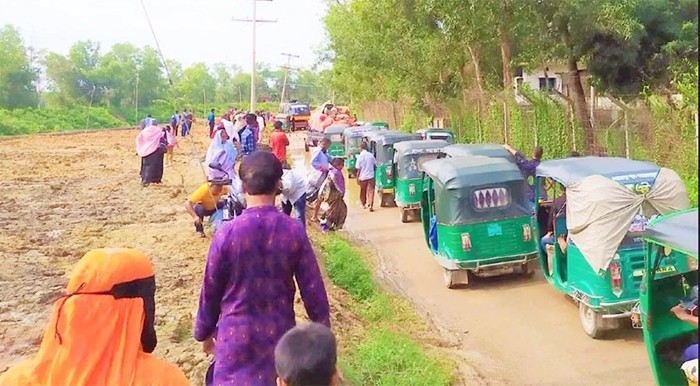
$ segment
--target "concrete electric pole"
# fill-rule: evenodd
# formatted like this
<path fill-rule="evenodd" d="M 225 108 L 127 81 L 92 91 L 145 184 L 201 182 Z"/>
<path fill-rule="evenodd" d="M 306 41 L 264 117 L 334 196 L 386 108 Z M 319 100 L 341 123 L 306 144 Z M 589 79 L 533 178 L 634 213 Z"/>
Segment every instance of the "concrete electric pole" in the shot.
<path fill-rule="evenodd" d="M 250 86 L 251 88 L 250 111 L 254 113 L 256 106 L 256 27 L 257 23 L 276 23 L 276 20 L 267 20 L 257 19 L 256 10 L 258 1 L 273 1 L 271 0 L 252 0 L 253 6 L 252 19 L 240 19 L 234 18 L 231 20 L 238 22 L 252 22 L 252 59 L 251 82 Z"/>
<path fill-rule="evenodd" d="M 284 103 L 285 101 L 286 88 L 288 76 L 288 73 L 290 69 L 291 59 L 292 57 L 296 58 L 300 57 L 297 55 L 286 53 L 281 53 L 281 55 L 286 56 L 288 57 L 287 66 L 283 68 L 285 68 L 284 78 L 283 83 L 282 91 L 280 99 L 280 104 Z"/>

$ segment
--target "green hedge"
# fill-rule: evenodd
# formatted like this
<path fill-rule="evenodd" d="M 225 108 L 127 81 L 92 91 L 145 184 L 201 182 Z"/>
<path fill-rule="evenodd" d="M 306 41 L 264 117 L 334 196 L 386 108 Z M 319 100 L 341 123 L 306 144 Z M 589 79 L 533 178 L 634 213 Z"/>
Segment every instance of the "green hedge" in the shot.
<path fill-rule="evenodd" d="M 90 119 L 88 123 L 88 108 L 48 108 L 44 109 L 28 108 L 15 109 L 11 110 L 0 109 L 0 135 L 15 135 L 76 130 L 123 127 L 128 127 L 128 123 L 115 117 L 107 109 L 100 107 L 92 107 L 89 112 Z"/>

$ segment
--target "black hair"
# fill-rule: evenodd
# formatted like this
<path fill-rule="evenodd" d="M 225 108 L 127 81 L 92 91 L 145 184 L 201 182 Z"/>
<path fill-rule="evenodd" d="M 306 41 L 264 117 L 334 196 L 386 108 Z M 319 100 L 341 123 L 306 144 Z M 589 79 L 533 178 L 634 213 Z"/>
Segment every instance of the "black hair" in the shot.
<path fill-rule="evenodd" d="M 344 162 L 344 159 L 340 157 L 335 157 L 329 162 L 334 166 L 342 166 Z"/>
<path fill-rule="evenodd" d="M 211 112 L 215 112 L 215 108 L 214 110 L 212 107 Z"/>
<path fill-rule="evenodd" d="M 335 337 L 329 328 L 322 324 L 316 323 L 299 325 L 290 330 L 282 336 L 275 349 L 275 365 L 278 376 L 289 386 L 318 385 L 330 385 L 335 372 L 337 357 L 337 350 Z"/>
<path fill-rule="evenodd" d="M 245 192 L 251 195 L 272 195 L 277 191 L 278 183 L 282 176 L 282 167 L 280 162 L 275 155 L 268 151 L 260 150 L 244 157 L 239 169 L 239 173 Z"/>
<path fill-rule="evenodd" d="M 543 152 L 543 148 L 540 146 L 538 145 L 534 147 L 533 153 L 533 157 L 538 160 L 539 160 L 542 158 Z"/>
<path fill-rule="evenodd" d="M 367 142 L 363 140 L 363 141 L 360 142 L 360 149 L 365 150 L 369 147 L 368 146 Z"/>
<path fill-rule="evenodd" d="M 255 114 L 250 114 L 250 113 L 245 115 L 245 120 L 247 124 L 251 124 L 255 123 L 257 118 Z"/>
<path fill-rule="evenodd" d="M 276 121 L 273 126 L 274 126 L 275 129 L 282 129 L 283 125 L 284 124 L 280 121 Z"/>

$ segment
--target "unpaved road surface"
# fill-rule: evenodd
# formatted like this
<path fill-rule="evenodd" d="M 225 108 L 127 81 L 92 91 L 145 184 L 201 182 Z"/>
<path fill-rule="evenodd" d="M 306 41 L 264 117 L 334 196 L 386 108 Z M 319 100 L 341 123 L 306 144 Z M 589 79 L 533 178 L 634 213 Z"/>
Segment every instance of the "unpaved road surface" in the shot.
<path fill-rule="evenodd" d="M 195 155 L 203 160 L 209 140 L 202 126 L 195 130 L 196 154 L 190 140 L 181 140 L 175 152 L 175 164 L 165 169 L 163 184 L 141 187 L 139 175 L 140 158 L 135 154 L 134 141 L 137 131 L 106 131 L 95 133 L 58 136 L 35 136 L 0 140 L 0 300 L 0 372 L 35 353 L 41 340 L 53 304 L 64 292 L 71 268 L 90 249 L 108 247 L 129 247 L 142 250 L 151 258 L 156 274 L 156 328 L 159 343 L 154 354 L 180 366 L 193 385 L 202 384 L 209 359 L 201 351 L 201 347 L 192 337 L 193 315 L 196 311 L 209 240 L 195 237 L 191 219 L 184 211 L 185 198 L 205 180 Z M 327 282 L 334 329 L 341 343 L 358 322 L 350 314 L 340 309 L 345 293 Z M 297 301 L 297 315 L 305 316 L 302 305 Z"/>
<path fill-rule="evenodd" d="M 355 180 L 346 180 L 348 194 L 346 201 L 349 209 L 346 230 L 359 239 L 374 247 L 382 258 L 380 274 L 384 276 L 420 310 L 428 315 L 437 326 L 446 331 L 446 338 L 461 346 L 461 353 L 478 377 L 472 380 L 473 384 L 559 385 L 652 385 L 653 381 L 643 342 L 641 331 L 629 328 L 621 330 L 607 340 L 594 340 L 585 335 L 580 325 L 577 308 L 575 304 L 548 284 L 538 269 L 530 278 L 512 275 L 475 280 L 469 289 L 447 289 L 443 284 L 441 267 L 435 262 L 427 248 L 420 223 L 401 224 L 399 208 L 380 208 L 377 204 L 373 213 L 360 209 L 358 187 Z M 295 164 L 309 161 L 304 153 L 302 135 L 298 134 L 292 141 Z"/>

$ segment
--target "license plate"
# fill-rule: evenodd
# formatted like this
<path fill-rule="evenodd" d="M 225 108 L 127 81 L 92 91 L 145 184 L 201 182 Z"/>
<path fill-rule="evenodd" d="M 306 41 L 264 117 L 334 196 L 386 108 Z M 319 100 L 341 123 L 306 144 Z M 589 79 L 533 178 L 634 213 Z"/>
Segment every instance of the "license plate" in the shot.
<path fill-rule="evenodd" d="M 502 229 L 500 225 L 498 224 L 489 224 L 487 227 L 487 232 L 489 237 L 502 235 Z"/>
<path fill-rule="evenodd" d="M 661 267 L 657 268 L 656 273 L 667 273 L 676 272 L 676 270 L 675 266 L 664 266 L 666 267 Z M 645 271 L 643 270 L 636 270 L 632 273 L 634 277 L 641 277 L 643 276 Z"/>
<path fill-rule="evenodd" d="M 385 193 L 392 193 L 394 192 L 393 188 L 388 188 L 390 189 L 383 189 L 382 192 Z"/>

